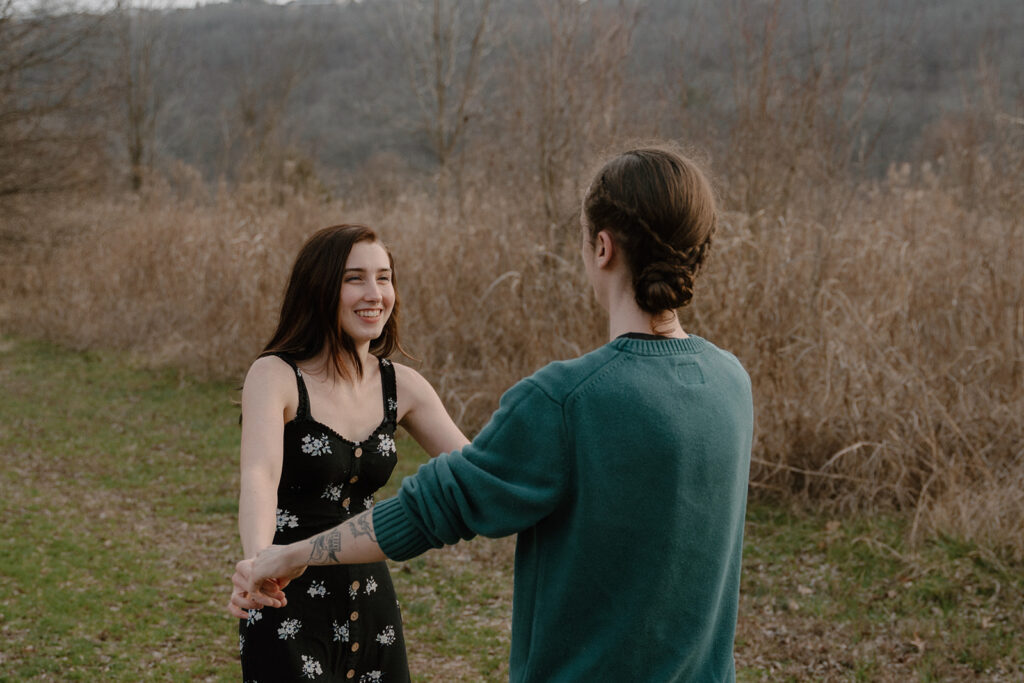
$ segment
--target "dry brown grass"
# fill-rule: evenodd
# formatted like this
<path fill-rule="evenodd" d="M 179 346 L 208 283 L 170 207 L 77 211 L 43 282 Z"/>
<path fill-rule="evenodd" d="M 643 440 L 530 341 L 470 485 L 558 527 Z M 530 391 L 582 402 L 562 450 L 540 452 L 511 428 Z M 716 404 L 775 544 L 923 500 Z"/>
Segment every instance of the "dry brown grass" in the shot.
<path fill-rule="evenodd" d="M 1024 559 L 1024 240 L 1022 193 L 1010 174 L 1023 158 L 1019 135 L 1013 140 L 1018 156 L 992 159 L 971 148 L 935 167 L 896 168 L 881 182 L 834 181 L 790 191 L 786 204 L 750 213 L 728 212 L 693 308 L 684 312 L 685 326 L 738 354 L 753 378 L 758 416 L 753 481 L 757 489 L 845 509 L 891 506 L 914 511 L 913 536 L 952 533 Z M 570 211 L 563 225 L 547 224 L 526 198 L 504 196 L 496 181 L 481 180 L 465 200 L 464 218 L 441 221 L 430 197 L 399 193 L 385 202 L 356 205 L 253 185 L 212 198 L 157 189 L 144 199 L 83 198 L 58 206 L 38 206 L 5 226 L 0 322 L 6 330 L 55 339 L 77 347 L 107 346 L 207 375 L 239 378 L 271 330 L 290 263 L 305 237 L 322 225 L 357 220 L 379 228 L 396 253 L 406 343 L 459 422 L 470 432 L 480 427 L 507 386 L 552 359 L 574 356 L 603 342 L 604 326 L 578 263 L 578 233 Z"/>
<path fill-rule="evenodd" d="M 707 329 L 746 362 L 757 392 L 759 444 L 752 477 L 759 486 L 787 493 L 798 490 L 815 499 L 848 508 L 891 503 L 916 510 L 913 534 L 940 529 L 1007 548 L 1020 558 L 1024 516 L 1020 477 L 1024 469 L 1024 377 L 1021 362 L 1024 352 L 1024 266 L 1020 258 L 1020 219 L 963 207 L 945 190 L 928 183 L 910 182 L 899 172 L 886 182 L 862 188 L 846 212 L 825 222 L 788 215 L 733 216 L 707 289 L 693 313 L 696 329 Z"/>

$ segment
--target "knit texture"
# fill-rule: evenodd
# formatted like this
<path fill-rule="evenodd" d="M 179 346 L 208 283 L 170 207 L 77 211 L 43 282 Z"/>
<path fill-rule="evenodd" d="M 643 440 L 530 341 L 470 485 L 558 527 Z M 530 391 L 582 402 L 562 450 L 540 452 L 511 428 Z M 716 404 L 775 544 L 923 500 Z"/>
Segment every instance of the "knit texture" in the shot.
<path fill-rule="evenodd" d="M 648 340 L 621 338 L 575 360 L 552 363 L 514 386 L 502 397 L 499 409 L 473 442 L 461 450 L 433 459 L 404 481 L 398 495 L 374 507 L 374 526 L 381 548 L 398 561 L 478 534 L 494 537 L 517 533 L 510 674 L 511 681 L 734 681 L 733 649 L 753 419 L 750 379 L 734 356 L 693 335 L 687 339 Z"/>

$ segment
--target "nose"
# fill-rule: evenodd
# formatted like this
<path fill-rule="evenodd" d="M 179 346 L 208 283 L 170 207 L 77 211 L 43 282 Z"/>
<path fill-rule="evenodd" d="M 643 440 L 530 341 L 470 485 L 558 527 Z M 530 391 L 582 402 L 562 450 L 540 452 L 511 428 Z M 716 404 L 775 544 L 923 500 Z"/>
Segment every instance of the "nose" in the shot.
<path fill-rule="evenodd" d="M 368 301 L 379 302 L 382 298 L 381 290 L 379 284 L 374 280 L 369 280 L 368 286 L 364 292 L 364 299 Z"/>

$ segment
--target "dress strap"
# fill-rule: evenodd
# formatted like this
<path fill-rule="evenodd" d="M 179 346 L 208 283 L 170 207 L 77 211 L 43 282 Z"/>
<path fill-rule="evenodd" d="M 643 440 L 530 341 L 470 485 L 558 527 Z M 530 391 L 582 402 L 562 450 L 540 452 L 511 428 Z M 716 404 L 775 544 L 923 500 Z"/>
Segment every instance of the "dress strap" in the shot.
<path fill-rule="evenodd" d="M 397 423 L 397 390 L 395 370 L 392 362 L 385 358 L 380 358 L 379 361 L 381 377 L 385 419 L 392 423 Z"/>
<path fill-rule="evenodd" d="M 285 362 L 292 368 L 296 375 L 298 393 L 299 397 L 299 401 L 296 414 L 296 419 L 305 420 L 310 418 L 310 403 L 306 387 L 301 370 L 298 367 L 294 360 L 284 353 L 276 352 L 272 352 L 264 355 L 270 355 L 278 357 Z"/>

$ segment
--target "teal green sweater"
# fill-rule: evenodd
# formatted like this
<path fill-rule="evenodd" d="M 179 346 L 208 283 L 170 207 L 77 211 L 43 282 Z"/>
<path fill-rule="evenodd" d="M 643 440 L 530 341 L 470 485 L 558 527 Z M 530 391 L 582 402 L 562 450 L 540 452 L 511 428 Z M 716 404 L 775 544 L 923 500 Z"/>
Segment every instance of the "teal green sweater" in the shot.
<path fill-rule="evenodd" d="M 693 335 L 687 339 L 643 340 L 623 337 L 575 360 L 550 364 L 506 392 L 495 415 L 470 445 L 432 460 L 403 482 L 398 495 L 375 506 L 372 520 L 380 546 L 389 557 L 399 561 L 478 534 L 495 537 L 518 533 L 515 564 L 510 675 L 511 681 L 719 681 L 735 679 L 733 653 L 753 418 L 750 379 L 734 356 Z"/>

